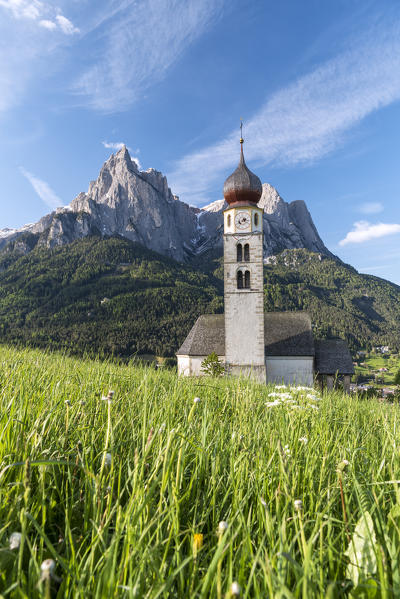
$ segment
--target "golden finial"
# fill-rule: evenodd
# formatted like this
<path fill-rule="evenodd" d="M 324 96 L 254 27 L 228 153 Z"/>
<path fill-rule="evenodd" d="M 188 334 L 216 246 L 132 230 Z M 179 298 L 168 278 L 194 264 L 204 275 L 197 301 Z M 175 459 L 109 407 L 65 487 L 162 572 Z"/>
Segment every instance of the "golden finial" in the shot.
<path fill-rule="evenodd" d="M 243 136 L 242 129 L 243 131 L 243 120 L 244 119 L 240 118 L 240 123 L 241 121 L 240 127 L 241 135 L 240 139 L 240 143 L 243 144 L 244 141 Z"/>

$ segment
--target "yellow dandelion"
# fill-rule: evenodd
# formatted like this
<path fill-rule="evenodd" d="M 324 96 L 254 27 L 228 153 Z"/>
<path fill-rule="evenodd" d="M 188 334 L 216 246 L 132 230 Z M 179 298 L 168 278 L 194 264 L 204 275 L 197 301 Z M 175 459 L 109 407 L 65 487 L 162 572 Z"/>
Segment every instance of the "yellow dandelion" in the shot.
<path fill-rule="evenodd" d="M 195 533 L 193 539 L 193 552 L 195 559 L 197 555 L 197 553 L 202 547 L 203 545 L 203 534 L 199 533 Z"/>

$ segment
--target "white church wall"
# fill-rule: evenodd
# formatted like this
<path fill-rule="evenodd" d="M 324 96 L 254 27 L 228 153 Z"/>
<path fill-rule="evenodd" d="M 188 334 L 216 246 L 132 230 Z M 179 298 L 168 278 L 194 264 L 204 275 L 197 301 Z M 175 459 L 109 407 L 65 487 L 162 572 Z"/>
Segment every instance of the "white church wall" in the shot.
<path fill-rule="evenodd" d="M 177 355 L 178 365 L 178 376 L 201 376 L 205 374 L 202 370 L 202 363 L 207 356 L 185 356 Z M 219 360 L 223 363 L 225 363 L 225 356 L 218 356 Z"/>
<path fill-rule="evenodd" d="M 190 357 L 188 356 L 177 356 L 178 376 L 190 376 Z"/>
<path fill-rule="evenodd" d="M 291 384 L 296 384 L 312 386 L 314 378 L 313 357 L 289 357 L 283 356 L 275 357 L 266 357 L 267 382 Z"/>

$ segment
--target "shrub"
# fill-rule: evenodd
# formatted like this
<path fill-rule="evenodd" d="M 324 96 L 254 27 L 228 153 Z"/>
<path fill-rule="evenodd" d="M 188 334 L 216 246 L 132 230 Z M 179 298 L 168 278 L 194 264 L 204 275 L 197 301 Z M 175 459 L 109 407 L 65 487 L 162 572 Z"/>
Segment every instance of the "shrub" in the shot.
<path fill-rule="evenodd" d="M 225 369 L 223 363 L 219 360 L 218 355 L 214 352 L 210 353 L 203 361 L 201 367 L 202 371 L 207 375 L 212 376 L 219 376 L 223 375 Z"/>

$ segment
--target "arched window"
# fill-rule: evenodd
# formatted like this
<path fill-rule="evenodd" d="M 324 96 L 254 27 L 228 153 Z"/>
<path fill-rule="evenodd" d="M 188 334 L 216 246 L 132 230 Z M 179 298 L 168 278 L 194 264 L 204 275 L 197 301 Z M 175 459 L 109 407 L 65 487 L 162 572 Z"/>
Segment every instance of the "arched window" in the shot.
<path fill-rule="evenodd" d="M 239 289 L 243 289 L 243 273 L 242 271 L 238 271 L 237 274 L 237 288 Z"/>
<path fill-rule="evenodd" d="M 231 216 L 232 215 L 228 214 L 227 219 L 227 226 L 230 227 L 231 225 Z"/>
<path fill-rule="evenodd" d="M 250 253 L 249 244 L 245 244 L 244 247 L 244 261 L 250 261 Z"/>
<path fill-rule="evenodd" d="M 254 217 L 254 223 L 256 227 L 258 224 L 259 217 L 257 212 L 256 214 L 255 212 Z"/>
<path fill-rule="evenodd" d="M 242 248 L 242 244 L 238 243 L 240 244 L 237 244 L 237 262 L 241 262 L 243 259 Z"/>
<path fill-rule="evenodd" d="M 244 286 L 246 289 L 250 289 L 250 271 L 246 270 L 245 273 L 244 282 L 245 282 Z"/>

